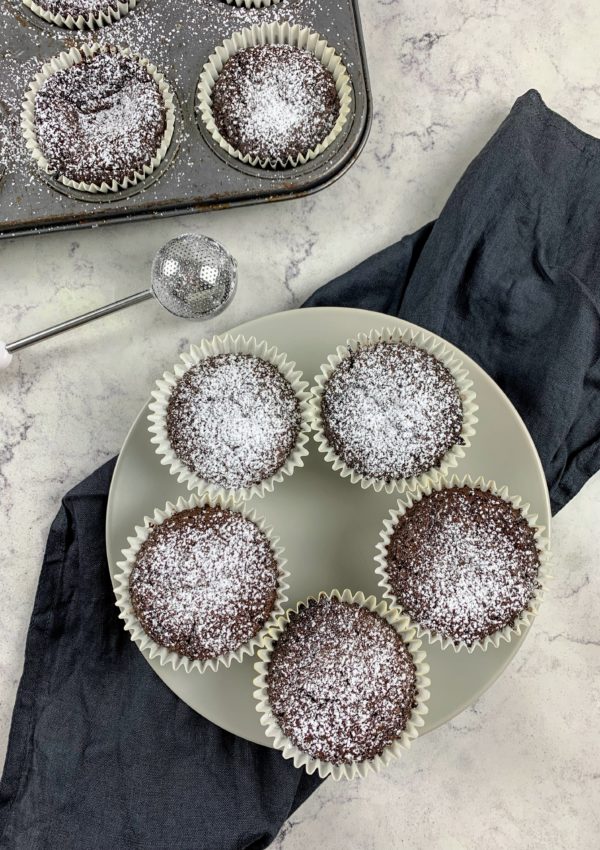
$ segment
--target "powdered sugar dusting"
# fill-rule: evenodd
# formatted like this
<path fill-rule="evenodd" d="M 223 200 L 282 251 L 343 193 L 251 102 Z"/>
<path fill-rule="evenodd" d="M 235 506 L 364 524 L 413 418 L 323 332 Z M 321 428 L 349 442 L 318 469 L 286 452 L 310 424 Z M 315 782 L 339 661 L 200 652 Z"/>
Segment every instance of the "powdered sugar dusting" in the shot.
<path fill-rule="evenodd" d="M 116 10 L 118 6 L 117 0 L 36 0 L 37 5 L 55 15 L 61 15 L 65 18 L 69 15 L 76 19 L 81 15 L 85 17 L 91 13 L 96 13 L 112 9 Z"/>
<path fill-rule="evenodd" d="M 196 474 L 210 483 L 227 488 L 249 487 L 268 479 L 283 466 L 296 443 L 300 427 L 299 402 L 290 384 L 274 365 L 255 356 L 243 354 L 222 354 L 205 359 L 188 370 L 173 389 L 167 410 L 167 427 L 170 443 L 178 457 Z"/>
<path fill-rule="evenodd" d="M 212 94 L 214 120 L 221 134 L 236 150 L 264 159 L 277 160 L 306 153 L 324 140 L 333 128 L 339 114 L 340 105 L 333 77 L 311 53 L 289 45 L 263 45 L 242 50 L 229 59 L 216 81 Z"/>
<path fill-rule="evenodd" d="M 216 507 L 205 506 L 180 512 L 153 529 L 138 554 L 130 576 L 130 591 L 133 608 L 144 630 L 160 645 L 193 659 L 211 658 L 236 649 L 255 635 L 267 620 L 275 603 L 278 574 L 277 562 L 267 537 L 253 522 L 236 512 Z"/>
<path fill-rule="evenodd" d="M 134 59 L 119 54 L 99 53 L 93 57 L 54 74 L 43 84 L 35 98 L 35 126 L 38 143 L 51 168 L 68 179 L 100 185 L 103 181 L 122 180 L 149 163 L 160 145 L 166 126 L 166 112 L 164 102 L 156 83 L 144 68 Z"/>
<path fill-rule="evenodd" d="M 381 342 L 352 351 L 333 371 L 324 389 L 321 406 L 325 437 L 334 450 L 349 467 L 366 476 L 388 481 L 411 477 L 438 465 L 448 450 L 463 441 L 460 436 L 463 420 L 462 405 L 458 386 L 448 369 L 432 355 L 420 348 L 402 343 Z"/>
<path fill-rule="evenodd" d="M 539 586 L 538 578 L 539 558 L 533 531 L 519 511 L 493 493 L 462 487 L 427 494 L 400 518 L 391 538 L 388 556 L 388 571 L 391 587 L 400 604 L 415 621 L 445 637 L 470 644 L 510 624 L 526 609 Z"/>
<path fill-rule="evenodd" d="M 271 708 L 283 732 L 301 750 L 316 758 L 335 764 L 355 762 L 373 758 L 402 734 L 416 701 L 416 669 L 409 651 L 399 634 L 384 619 L 362 607 L 332 599 L 321 598 L 291 616 L 289 624 L 273 650 L 267 677 L 268 697 Z"/>
<path fill-rule="evenodd" d="M 0 38 L 5 48 L 0 55 L 0 230 L 11 230 L 19 224 L 36 220 L 43 229 L 58 216 L 68 216 L 79 221 L 104 217 L 112 207 L 90 194 L 84 203 L 49 185 L 33 162 L 20 126 L 20 116 L 25 90 L 44 62 L 77 43 L 125 46 L 147 58 L 164 74 L 176 98 L 176 121 L 171 154 L 177 146 L 177 155 L 159 180 L 143 182 L 143 191 L 129 199 L 123 211 L 134 213 L 141 208 L 164 209 L 166 200 L 172 208 L 172 200 L 195 205 L 206 199 L 247 193 L 246 176 L 216 159 L 212 165 L 192 114 L 198 77 L 206 59 L 225 38 L 247 26 L 278 21 L 306 26 L 325 35 L 332 47 L 338 48 L 356 86 L 362 87 L 362 69 L 355 66 L 356 50 L 349 44 L 344 51 L 346 35 L 339 23 L 353 13 L 347 0 L 323 4 L 321 0 L 283 1 L 260 9 L 240 7 L 215 0 L 171 0 L 167 3 L 140 0 L 135 9 L 112 24 L 93 30 L 75 31 L 44 23 L 29 11 L 20 0 L 5 0 L 0 6 Z M 270 193 L 273 187 L 272 178 L 256 176 L 256 193 Z M 178 120 L 177 100 L 182 107 L 183 121 Z M 113 203 L 125 200 L 114 196 Z"/>

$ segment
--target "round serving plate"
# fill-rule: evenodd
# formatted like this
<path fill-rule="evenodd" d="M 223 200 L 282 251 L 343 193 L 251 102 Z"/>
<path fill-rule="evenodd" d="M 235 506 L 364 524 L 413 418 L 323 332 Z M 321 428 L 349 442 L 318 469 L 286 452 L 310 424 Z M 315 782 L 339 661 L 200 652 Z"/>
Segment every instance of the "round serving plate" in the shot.
<path fill-rule="evenodd" d="M 288 559 L 290 605 L 322 590 L 347 588 L 382 597 L 375 573 L 376 546 L 384 519 L 396 504 L 397 497 L 364 489 L 341 477 L 322 459 L 312 438 L 305 464 L 264 498 L 250 501 L 275 529 Z M 530 435 L 508 398 L 476 363 L 457 350 L 470 373 L 479 404 L 477 433 L 455 472 L 480 476 L 508 486 L 511 495 L 522 495 L 547 528 L 550 522 L 550 504 L 542 467 Z M 109 495 L 106 525 L 107 554 L 113 583 L 115 566 L 135 526 L 158 507 L 189 493 L 161 464 L 150 441 L 147 406 L 143 408 L 128 433 L 116 466 Z M 381 327 L 412 327 L 409 323 L 375 312 L 341 308 L 314 308 L 289 311 L 259 318 L 230 331 L 267 340 L 294 359 L 310 385 L 328 355 L 352 336 Z M 253 658 L 202 674 L 164 666 L 144 655 L 158 676 L 188 705 L 221 727 L 254 742 L 271 746 L 259 722 L 252 693 Z M 461 653 L 425 645 L 431 670 L 431 699 L 422 734 L 446 722 L 470 705 L 495 681 L 519 649 L 527 632 L 485 652 Z"/>

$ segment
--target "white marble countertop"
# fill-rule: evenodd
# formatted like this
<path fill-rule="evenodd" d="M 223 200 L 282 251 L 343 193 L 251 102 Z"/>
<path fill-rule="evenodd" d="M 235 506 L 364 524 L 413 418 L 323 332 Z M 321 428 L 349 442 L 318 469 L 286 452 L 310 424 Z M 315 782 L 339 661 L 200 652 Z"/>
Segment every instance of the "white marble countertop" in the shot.
<path fill-rule="evenodd" d="M 462 171 L 502 120 L 515 98 L 531 87 L 537 87 L 548 104 L 590 133 L 600 135 L 600 88 L 597 63 L 600 17 L 593 3 L 508 0 L 378 0 L 361 4 L 375 108 L 372 134 L 360 159 L 341 180 L 318 195 L 281 204 L 0 243 L 0 337 L 14 338 L 146 286 L 155 247 L 183 230 L 202 231 L 222 241 L 239 258 L 240 292 L 231 308 L 203 330 L 207 335 L 261 314 L 298 306 L 315 287 L 437 215 Z M 600 696 L 600 556 L 596 533 L 600 511 L 600 478 L 598 474 L 553 522 L 556 581 L 524 647 L 502 678 L 470 709 L 443 728 L 419 741 L 408 757 L 375 778 L 347 785 L 324 784 L 286 825 L 273 846 L 283 850 L 309 847 L 438 850 L 514 846 L 526 850 L 597 849 L 600 830 L 600 736 L 597 725 Z M 17 356 L 10 370 L 0 375 L 0 562 L 3 568 L 0 601 L 0 750 L 3 757 L 45 539 L 63 493 L 105 460 L 116 453 L 156 374 L 188 340 L 194 330 L 147 303 Z"/>

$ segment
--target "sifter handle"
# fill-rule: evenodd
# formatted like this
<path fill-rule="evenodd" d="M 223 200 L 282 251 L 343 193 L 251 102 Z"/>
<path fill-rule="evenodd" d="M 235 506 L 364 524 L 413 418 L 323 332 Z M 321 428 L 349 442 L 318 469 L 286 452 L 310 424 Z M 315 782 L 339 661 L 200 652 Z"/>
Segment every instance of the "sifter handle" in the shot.
<path fill-rule="evenodd" d="M 58 324 L 10 343 L 6 344 L 0 342 L 0 369 L 5 368 L 11 363 L 12 353 L 21 349 L 35 344 L 43 340 L 47 339 L 101 317 L 146 300 L 153 297 L 153 292 L 149 290 L 144 290 L 114 302 Z"/>

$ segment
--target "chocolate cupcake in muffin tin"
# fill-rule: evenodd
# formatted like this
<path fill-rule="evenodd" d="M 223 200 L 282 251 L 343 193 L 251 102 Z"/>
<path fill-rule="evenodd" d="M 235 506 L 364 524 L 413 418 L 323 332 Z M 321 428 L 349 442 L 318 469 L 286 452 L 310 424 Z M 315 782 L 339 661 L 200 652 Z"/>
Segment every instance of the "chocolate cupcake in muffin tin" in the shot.
<path fill-rule="evenodd" d="M 511 630 L 535 612 L 542 585 L 542 563 L 545 551 L 540 532 L 519 507 L 487 485 L 453 482 L 452 486 L 441 485 L 410 500 L 410 506 L 403 505 L 380 546 L 379 569 L 387 593 L 414 622 L 445 645 L 452 643 L 456 648 L 484 646 L 491 637 L 496 646 L 500 636 L 509 639 Z"/>
<path fill-rule="evenodd" d="M 198 96 L 200 114 L 213 139 L 231 155 L 251 165 L 266 168 L 280 168 L 302 164 L 322 153 L 341 132 L 349 116 L 352 98 L 349 76 L 340 58 L 331 47 L 315 33 L 294 24 L 274 22 L 270 24 L 255 25 L 235 33 L 209 57 L 199 81 Z"/>
<path fill-rule="evenodd" d="M 276 162 L 303 155 L 323 141 L 334 127 L 340 112 L 340 104 L 333 76 L 313 54 L 290 45 L 267 44 L 242 50 L 234 54 L 227 62 L 216 80 L 212 94 L 214 121 L 221 135 L 237 150 L 246 155 Z"/>
<path fill-rule="evenodd" d="M 31 85 L 24 106 L 22 124 L 29 147 L 39 166 L 68 186 L 86 191 L 113 191 L 136 183 L 150 174 L 165 154 L 173 133 L 174 115 L 172 94 L 161 75 L 147 61 L 136 58 L 127 49 L 83 47 L 58 56 L 59 71 L 54 63 L 47 63 Z"/>

